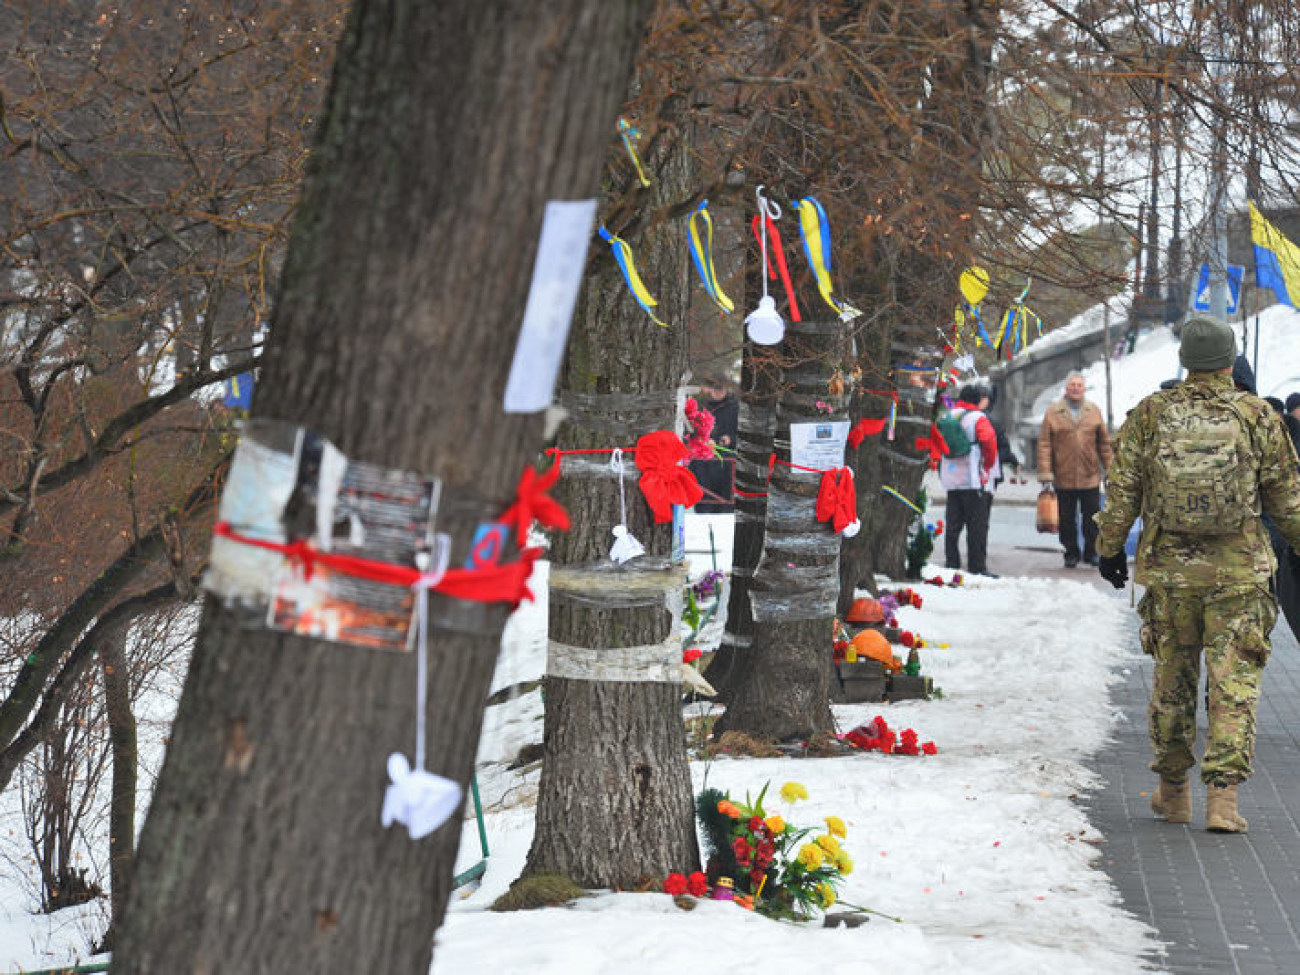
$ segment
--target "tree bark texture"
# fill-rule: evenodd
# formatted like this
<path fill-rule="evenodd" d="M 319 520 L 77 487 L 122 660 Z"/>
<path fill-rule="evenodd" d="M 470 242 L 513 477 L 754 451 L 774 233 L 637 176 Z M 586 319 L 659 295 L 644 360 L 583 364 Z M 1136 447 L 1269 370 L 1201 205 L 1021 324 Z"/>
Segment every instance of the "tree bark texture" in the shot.
<path fill-rule="evenodd" d="M 828 385 L 835 370 L 845 371 L 847 348 L 844 324 L 838 320 L 790 323 L 782 350 L 785 361 L 775 419 L 777 460 L 769 481 L 763 550 L 750 591 L 755 626 L 749 667 L 730 697 L 727 709 L 715 725 L 715 734 L 733 730 L 782 740 L 805 739 L 832 729 L 829 694 L 832 623 L 839 591 L 839 560 L 841 537 L 829 524 L 815 520 L 821 474 L 792 469 L 790 424 L 847 419 L 847 396 L 830 394 Z"/>
<path fill-rule="evenodd" d="M 573 530 L 556 538 L 552 550 L 549 622 L 550 649 L 546 681 L 544 754 L 534 838 L 523 874 L 563 873 L 582 886 L 626 888 L 646 878 L 699 868 L 699 857 L 681 706 L 680 607 L 686 572 L 672 560 L 673 526 L 655 523 L 638 487 L 633 453 L 625 455 L 622 489 L 629 531 L 645 546 L 646 555 L 618 566 L 610 560 L 611 531 L 624 515 L 619 483 L 608 452 L 565 456 L 559 494 L 573 514 Z M 634 301 L 614 263 L 603 255 L 588 285 L 565 365 L 563 403 L 570 413 L 559 440 L 567 449 L 631 447 L 643 433 L 676 427 L 679 387 L 685 372 L 688 251 L 685 219 L 669 221 L 640 220 L 646 231 L 629 240 L 644 280 L 659 303 L 655 311 L 668 327 L 657 326 Z M 686 149 L 677 147 L 646 159 L 655 176 L 650 188 L 639 192 L 635 204 L 642 215 L 682 195 L 690 184 Z M 615 661 L 627 647 L 635 668 L 658 664 L 636 677 Z"/>
<path fill-rule="evenodd" d="M 115 927 L 120 921 L 134 871 L 136 795 L 138 772 L 137 726 L 132 705 L 129 667 L 126 650 L 130 619 L 103 634 L 98 646 L 102 674 L 106 712 L 109 724 L 112 756 L 112 779 L 109 822 L 110 848 L 111 912 L 109 935 L 105 940 L 110 947 Z"/>
<path fill-rule="evenodd" d="M 437 528 L 453 538 L 452 565 L 464 564 L 475 526 L 500 515 L 541 439 L 540 417 L 502 414 L 503 398 L 547 200 L 593 197 L 648 5 L 640 0 L 558 0 L 544 4 L 359 0 L 348 19 L 293 234 L 253 414 L 312 427 L 353 459 L 438 477 L 444 482 Z M 457 819 L 417 843 L 399 825 L 385 831 L 379 819 L 390 752 L 413 752 L 416 659 L 238 626 L 233 613 L 209 599 L 166 760 L 139 847 L 135 879 L 114 960 L 114 973 L 426 972 L 448 898 L 459 835 Z M 432 599 L 428 769 L 467 786 L 472 773 L 480 723 L 507 608 Z"/>
<path fill-rule="evenodd" d="M 749 664 L 748 653 L 752 644 L 754 625 L 750 596 L 754 573 L 762 553 L 767 509 L 767 484 L 773 444 L 778 367 L 772 352 L 746 339 L 744 350 L 736 456 L 733 552 L 726 621 L 722 640 L 704 675 L 718 693 L 719 702 L 726 703 Z"/>

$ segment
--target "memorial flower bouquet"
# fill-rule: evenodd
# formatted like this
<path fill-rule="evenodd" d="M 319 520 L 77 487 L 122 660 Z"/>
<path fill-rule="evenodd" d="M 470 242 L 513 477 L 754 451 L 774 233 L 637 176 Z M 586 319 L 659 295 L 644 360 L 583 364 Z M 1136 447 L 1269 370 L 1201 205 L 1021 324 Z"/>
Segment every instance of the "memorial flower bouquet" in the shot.
<path fill-rule="evenodd" d="M 827 817 L 822 827 L 798 827 L 764 807 L 770 782 L 753 798 L 740 802 L 715 788 L 702 791 L 697 800 L 697 814 L 705 836 L 709 879 L 715 883 L 724 876 L 733 880 L 737 901 L 771 917 L 804 921 L 835 904 L 843 877 L 852 871 L 853 863 L 841 843 L 847 831 L 840 817 Z M 808 796 L 804 786 L 790 781 L 779 790 L 780 797 L 789 807 Z"/>

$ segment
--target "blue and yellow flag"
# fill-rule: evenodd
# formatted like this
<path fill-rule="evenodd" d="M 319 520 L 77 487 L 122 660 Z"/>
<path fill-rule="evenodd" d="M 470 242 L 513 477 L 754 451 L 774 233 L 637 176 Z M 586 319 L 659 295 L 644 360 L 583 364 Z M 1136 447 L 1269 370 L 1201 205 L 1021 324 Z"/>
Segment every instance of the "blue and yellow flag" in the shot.
<path fill-rule="evenodd" d="M 1300 309 L 1300 249 L 1283 235 L 1279 230 L 1263 217 L 1253 203 L 1248 202 L 1252 240 L 1254 247 L 1257 286 L 1271 288 L 1279 300 L 1295 309 Z"/>

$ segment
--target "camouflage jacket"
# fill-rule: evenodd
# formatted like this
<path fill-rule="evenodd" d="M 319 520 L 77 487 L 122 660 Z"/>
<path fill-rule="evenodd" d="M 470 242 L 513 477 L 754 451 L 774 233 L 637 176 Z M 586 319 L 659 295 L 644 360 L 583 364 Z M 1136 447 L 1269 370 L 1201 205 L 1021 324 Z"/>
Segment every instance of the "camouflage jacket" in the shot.
<path fill-rule="evenodd" d="M 1135 519 L 1143 515 L 1143 528 L 1137 551 L 1135 581 L 1143 585 L 1177 587 L 1219 587 L 1265 584 L 1275 569 L 1275 558 L 1259 514 L 1262 508 L 1292 547 L 1300 551 L 1300 482 L 1296 454 L 1279 416 L 1259 397 L 1236 390 L 1227 374 L 1194 373 L 1176 387 L 1147 396 L 1129 415 L 1116 438 L 1115 459 L 1106 480 L 1106 508 L 1095 517 L 1100 530 L 1096 548 L 1102 556 L 1120 553 Z M 1161 446 L 1213 416 L 1221 421 L 1225 415 L 1237 417 L 1225 425 L 1245 468 L 1234 467 L 1234 472 L 1246 489 L 1244 502 L 1240 504 L 1241 528 L 1230 533 L 1191 533 L 1168 530 L 1156 515 L 1156 502 L 1163 486 L 1155 480 L 1163 475 L 1157 459 Z"/>

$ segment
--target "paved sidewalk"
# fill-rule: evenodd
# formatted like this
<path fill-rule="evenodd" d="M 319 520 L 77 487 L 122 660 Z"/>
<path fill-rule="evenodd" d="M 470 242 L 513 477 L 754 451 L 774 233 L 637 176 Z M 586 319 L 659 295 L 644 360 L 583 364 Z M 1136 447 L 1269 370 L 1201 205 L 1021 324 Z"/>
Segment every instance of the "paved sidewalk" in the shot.
<path fill-rule="evenodd" d="M 1273 655 L 1265 672 L 1257 733 L 1255 775 L 1241 790 L 1241 812 L 1250 822 L 1250 833 L 1239 836 L 1204 831 L 1204 790 L 1197 778 L 1193 783 L 1193 823 L 1175 826 L 1153 818 L 1148 799 L 1157 779 L 1151 771 L 1145 712 L 1153 668 L 1143 657 L 1112 690 L 1112 702 L 1123 713 L 1111 746 L 1100 754 L 1094 766 L 1106 784 L 1086 802 L 1091 821 L 1106 837 L 1101 863 L 1120 891 L 1126 909 L 1153 926 L 1168 948 L 1164 955 L 1150 959 L 1153 970 L 1211 975 L 1293 975 L 1300 972 L 1300 646 L 1283 619 L 1273 633 Z M 990 538 L 990 566 L 1001 575 L 1068 578 L 1114 591 L 1091 569 L 1064 570 L 1059 549 L 1048 536 L 1036 545 L 1019 522 L 1033 517 L 1007 510 L 1001 540 L 996 522 Z M 1198 716 L 1202 745 L 1205 731 L 1203 708 Z M 1137 618 L 1133 613 L 1131 639 L 1137 644 Z"/>

